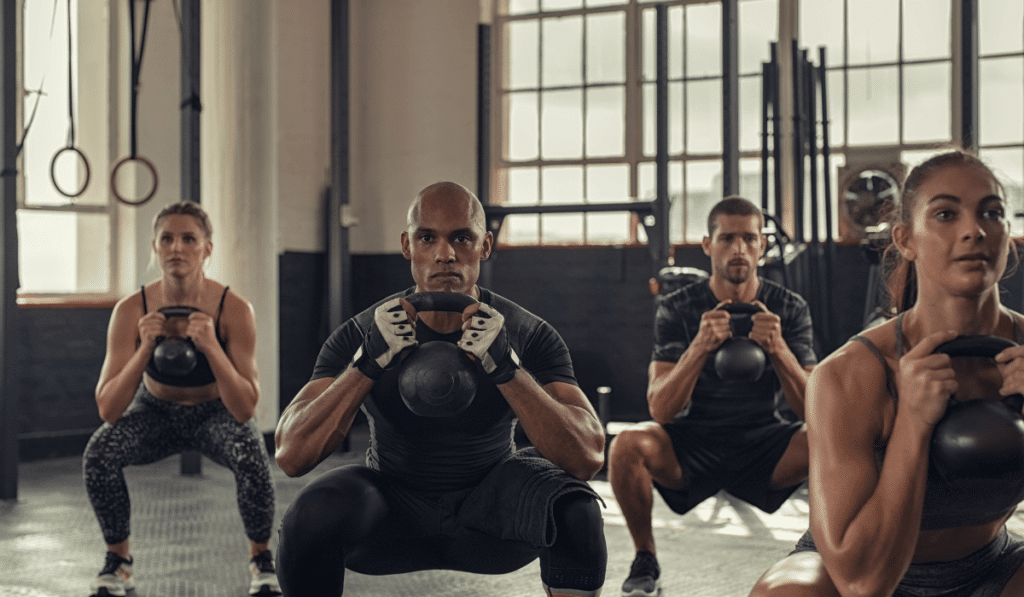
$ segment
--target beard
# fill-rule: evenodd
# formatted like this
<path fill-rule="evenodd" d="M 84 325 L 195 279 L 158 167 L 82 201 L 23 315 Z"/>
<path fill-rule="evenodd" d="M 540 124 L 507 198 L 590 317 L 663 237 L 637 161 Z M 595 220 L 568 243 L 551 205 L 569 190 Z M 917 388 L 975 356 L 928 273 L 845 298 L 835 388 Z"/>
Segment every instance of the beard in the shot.
<path fill-rule="evenodd" d="M 753 269 L 745 263 L 741 265 L 737 264 L 736 265 L 728 264 L 724 269 L 723 278 L 734 285 L 739 285 L 746 282 L 750 279 Z"/>

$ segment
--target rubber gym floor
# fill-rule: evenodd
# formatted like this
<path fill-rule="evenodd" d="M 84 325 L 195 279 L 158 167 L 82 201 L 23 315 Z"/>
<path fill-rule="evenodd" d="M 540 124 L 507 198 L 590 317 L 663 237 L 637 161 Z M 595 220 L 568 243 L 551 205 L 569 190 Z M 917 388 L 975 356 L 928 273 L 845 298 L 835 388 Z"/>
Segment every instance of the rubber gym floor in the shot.
<path fill-rule="evenodd" d="M 132 549 L 135 560 L 136 597 L 244 597 L 248 588 L 247 546 L 236 506 L 232 474 L 204 458 L 200 476 L 180 476 L 177 456 L 151 465 L 125 469 L 132 498 Z M 23 463 L 19 470 L 19 500 L 0 502 L 0 548 L 5 569 L 0 575 L 0 597 L 86 597 L 89 584 L 102 565 L 104 546 L 84 490 L 79 457 Z M 802 488 L 777 512 L 770 516 L 722 492 L 682 517 L 675 514 L 656 496 L 653 517 L 662 571 L 663 597 L 747 597 L 750 587 L 769 565 L 787 554 L 807 525 L 807 489 Z M 488 576 L 446 571 L 430 571 L 374 578 L 350 572 L 346 576 L 345 596 L 510 597 L 543 596 L 537 562 L 507 575 Z M 633 546 L 610 487 L 602 474 L 591 483 L 606 501 L 604 516 L 609 559 L 603 595 L 617 597 L 633 557 Z M 366 435 L 356 434 L 349 452 L 335 454 L 304 478 L 291 479 L 274 467 L 278 519 L 293 498 L 319 471 L 364 460 Z M 1011 531 L 1024 535 L 1024 511 L 1019 511 L 1008 523 Z"/>

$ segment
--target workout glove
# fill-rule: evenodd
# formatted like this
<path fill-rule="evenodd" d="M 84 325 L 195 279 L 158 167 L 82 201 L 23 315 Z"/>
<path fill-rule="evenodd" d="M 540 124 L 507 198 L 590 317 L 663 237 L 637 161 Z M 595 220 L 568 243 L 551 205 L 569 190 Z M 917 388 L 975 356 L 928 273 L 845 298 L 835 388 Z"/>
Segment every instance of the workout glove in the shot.
<path fill-rule="evenodd" d="M 410 320 L 408 314 L 401 305 L 399 297 L 379 305 L 374 312 L 374 317 L 365 336 L 362 344 L 354 356 L 354 367 L 368 377 L 376 380 L 392 362 L 396 355 L 405 348 L 417 345 L 414 325 Z"/>
<path fill-rule="evenodd" d="M 474 356 L 494 383 L 501 384 L 510 381 L 520 367 L 520 360 L 509 344 L 507 331 L 504 326 L 504 316 L 486 304 L 481 304 L 477 312 L 471 316 L 469 328 L 465 330 L 458 344 L 460 348 Z"/>

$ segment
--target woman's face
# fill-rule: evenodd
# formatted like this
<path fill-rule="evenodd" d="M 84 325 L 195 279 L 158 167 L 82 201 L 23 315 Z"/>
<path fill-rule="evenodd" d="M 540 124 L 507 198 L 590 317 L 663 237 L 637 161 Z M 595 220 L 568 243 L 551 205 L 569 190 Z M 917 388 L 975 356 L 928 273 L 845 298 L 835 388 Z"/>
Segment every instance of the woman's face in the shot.
<path fill-rule="evenodd" d="M 205 259 L 211 255 L 212 243 L 205 235 L 198 221 L 190 215 L 170 214 L 161 219 L 158 225 L 154 242 L 154 249 L 162 269 L 167 273 L 183 275 L 203 266 Z"/>
<path fill-rule="evenodd" d="M 894 236 L 904 258 L 915 262 L 919 283 L 923 291 L 929 286 L 937 286 L 956 296 L 971 296 L 992 290 L 1005 273 L 1009 248 L 1009 222 L 1006 215 L 1006 206 L 995 180 L 983 169 L 972 166 L 956 165 L 943 168 L 935 172 L 920 185 L 913 205 L 911 230 L 901 225 L 894 229 Z"/>

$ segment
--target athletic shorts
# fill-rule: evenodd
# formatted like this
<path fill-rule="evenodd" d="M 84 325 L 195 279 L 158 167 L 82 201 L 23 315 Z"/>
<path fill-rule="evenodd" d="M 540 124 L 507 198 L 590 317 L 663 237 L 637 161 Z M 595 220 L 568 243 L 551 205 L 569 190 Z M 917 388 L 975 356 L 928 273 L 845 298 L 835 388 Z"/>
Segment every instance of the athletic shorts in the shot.
<path fill-rule="evenodd" d="M 684 485 L 683 489 L 672 489 L 654 484 L 665 501 L 674 512 L 684 514 L 708 498 L 723 490 L 768 513 L 775 512 L 800 485 L 773 491 L 770 487 L 771 476 L 787 448 L 793 435 L 803 427 L 803 422 L 775 422 L 755 427 L 715 427 L 688 421 L 686 417 L 679 417 L 663 427 L 670 436 L 674 452 L 682 470 Z"/>
<path fill-rule="evenodd" d="M 944 562 L 912 564 L 894 592 L 892 597 L 998 597 L 1011 578 L 1024 564 L 1024 541 L 1016 537 L 1011 537 L 1004 525 L 995 539 L 973 553 L 959 560 Z M 793 552 L 818 551 L 808 530 L 798 542 Z"/>

